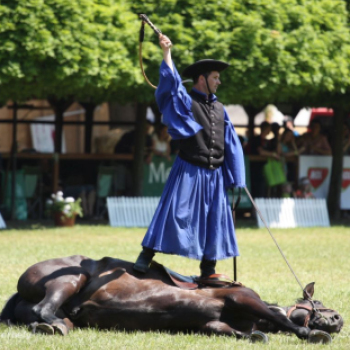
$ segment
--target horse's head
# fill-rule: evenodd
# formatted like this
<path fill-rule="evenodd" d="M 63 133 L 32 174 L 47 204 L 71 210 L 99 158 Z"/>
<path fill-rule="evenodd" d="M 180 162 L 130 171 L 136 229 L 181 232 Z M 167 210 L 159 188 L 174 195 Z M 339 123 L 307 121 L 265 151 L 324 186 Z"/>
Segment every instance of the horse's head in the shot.
<path fill-rule="evenodd" d="M 297 304 L 289 308 L 287 315 L 293 322 L 302 325 L 311 329 L 316 329 L 324 331 L 328 333 L 339 333 L 343 325 L 343 319 L 339 313 L 332 309 L 327 308 L 319 301 L 313 300 L 311 299 L 314 293 L 314 283 L 310 283 L 305 287 L 304 291 L 304 295 L 303 299 L 298 300 Z"/>

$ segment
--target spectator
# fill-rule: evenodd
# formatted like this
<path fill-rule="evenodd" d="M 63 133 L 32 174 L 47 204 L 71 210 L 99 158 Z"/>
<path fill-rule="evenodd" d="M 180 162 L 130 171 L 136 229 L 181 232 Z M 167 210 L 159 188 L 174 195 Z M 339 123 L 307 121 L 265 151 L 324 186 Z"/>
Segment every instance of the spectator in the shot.
<path fill-rule="evenodd" d="M 289 116 L 285 116 L 284 123 L 284 128 L 287 129 L 287 128 L 291 130 L 296 138 L 300 136 L 298 131 L 294 129 L 294 122 L 293 118 Z"/>
<path fill-rule="evenodd" d="M 271 125 L 268 121 L 263 121 L 260 126 L 260 134 L 253 137 L 248 144 L 248 150 L 249 154 L 254 155 L 258 155 L 280 159 L 277 153 L 273 151 L 270 151 L 270 146 L 269 141 L 267 138 L 271 130 Z M 252 193 L 254 197 L 266 197 L 266 185 L 263 174 L 263 169 L 266 161 L 252 161 L 250 166 Z"/>
<path fill-rule="evenodd" d="M 294 194 L 294 197 L 297 198 L 315 198 L 312 192 L 311 191 L 311 185 L 309 180 L 308 177 L 302 177 L 301 179 L 300 177 L 298 188 Z"/>
<path fill-rule="evenodd" d="M 282 134 L 280 143 L 281 151 L 281 155 L 285 162 L 285 166 L 287 181 L 295 183 L 297 179 L 295 178 L 297 164 L 294 162 L 287 161 L 291 158 L 299 155 L 304 151 L 304 147 L 297 147 L 296 143 L 295 136 L 292 130 L 286 128 Z"/>
<path fill-rule="evenodd" d="M 276 159 L 279 159 L 279 155 L 275 151 L 271 151 L 271 146 L 270 142 L 267 138 L 267 137 L 271 131 L 271 124 L 265 121 L 261 123 L 260 128 L 260 135 L 257 135 L 252 138 L 248 145 L 249 153 L 249 154 L 256 155 L 260 155 L 270 157 L 272 157 Z"/>
<path fill-rule="evenodd" d="M 170 161 L 171 159 L 170 152 L 171 154 L 170 138 L 171 140 L 170 136 L 167 131 L 167 126 L 163 124 L 160 124 L 156 129 L 156 130 L 152 137 L 153 141 L 154 153 L 154 155 L 163 157 Z"/>
<path fill-rule="evenodd" d="M 309 155 L 331 155 L 331 148 L 327 139 L 324 135 L 321 134 L 321 124 L 319 120 L 314 120 L 309 124 L 310 131 L 305 133 L 300 137 L 298 141 L 298 145 L 304 148 L 302 154 Z"/>
<path fill-rule="evenodd" d="M 279 155 L 280 155 L 281 151 L 280 146 L 280 137 L 279 133 L 280 129 L 280 125 L 276 122 L 275 122 L 271 124 L 271 130 L 274 136 L 273 137 L 269 142 L 269 144 L 268 149 L 273 152 L 274 152 Z"/>
<path fill-rule="evenodd" d="M 305 149 L 303 146 L 298 148 L 296 144 L 295 136 L 292 130 L 286 128 L 282 134 L 281 137 L 281 155 L 285 158 L 287 158 L 301 154 Z"/>

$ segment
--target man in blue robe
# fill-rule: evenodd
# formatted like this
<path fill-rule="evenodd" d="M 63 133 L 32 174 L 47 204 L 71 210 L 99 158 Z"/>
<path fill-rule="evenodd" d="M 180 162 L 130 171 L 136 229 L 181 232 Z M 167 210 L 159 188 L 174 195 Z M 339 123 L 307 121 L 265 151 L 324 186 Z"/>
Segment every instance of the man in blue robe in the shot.
<path fill-rule="evenodd" d="M 201 60 L 184 69 L 183 76 L 192 78 L 194 83 L 192 90 L 188 93 L 182 84 L 181 79 L 171 59 L 171 41 L 165 35 L 160 35 L 160 45 L 163 50 L 164 59 L 160 68 L 160 81 L 155 95 L 158 106 L 163 115 L 163 123 L 167 125 L 169 134 L 178 143 L 179 153 L 174 163 L 152 221 L 142 243 L 143 248 L 133 268 L 142 273 L 146 273 L 156 251 L 200 260 L 201 277 L 206 277 L 214 274 L 217 260 L 239 255 L 230 205 L 227 194 L 228 189 L 234 187 L 245 187 L 245 174 L 243 153 L 241 144 L 224 107 L 217 99 L 214 94 L 220 84 L 220 72 L 227 68 L 227 63 L 215 60 Z"/>

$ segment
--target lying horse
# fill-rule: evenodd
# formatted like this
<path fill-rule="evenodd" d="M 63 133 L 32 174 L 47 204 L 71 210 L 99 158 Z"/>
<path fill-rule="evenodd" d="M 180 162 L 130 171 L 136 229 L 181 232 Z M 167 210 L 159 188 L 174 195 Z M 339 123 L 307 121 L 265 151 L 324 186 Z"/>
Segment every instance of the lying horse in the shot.
<path fill-rule="evenodd" d="M 328 333 L 340 332 L 344 321 L 337 312 L 325 308 L 318 302 L 307 301 L 314 293 L 313 283 L 307 286 L 304 293 L 310 295 L 301 302 L 305 307 L 286 308 L 284 314 L 278 307 L 266 305 L 256 292 L 237 283 L 221 288 L 204 287 L 195 289 L 182 289 L 174 285 L 169 275 L 155 263 L 146 274 L 141 274 L 133 270 L 133 263 L 107 257 L 97 261 L 84 256 L 77 255 L 40 262 L 28 268 L 18 281 L 18 292 L 9 299 L 0 316 L 1 322 L 30 325 L 31 331 L 52 334 L 57 333 L 65 335 L 75 327 L 96 327 L 102 329 L 143 330 L 163 330 L 173 332 L 185 331 L 234 336 L 238 338 L 249 338 L 253 341 L 267 341 L 266 335 L 258 331 L 259 325 L 263 330 L 285 331 L 293 333 L 302 339 L 320 339 L 325 343 L 329 337 Z"/>

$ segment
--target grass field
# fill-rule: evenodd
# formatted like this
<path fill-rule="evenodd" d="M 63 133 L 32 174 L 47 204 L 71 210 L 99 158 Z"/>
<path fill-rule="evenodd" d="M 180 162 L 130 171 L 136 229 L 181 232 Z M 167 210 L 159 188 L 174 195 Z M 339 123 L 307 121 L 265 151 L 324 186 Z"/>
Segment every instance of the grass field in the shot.
<path fill-rule="evenodd" d="M 16 291 L 17 280 L 27 267 L 39 261 L 56 257 L 81 254 L 97 259 L 107 256 L 116 257 L 132 261 L 136 259 L 140 249 L 140 244 L 146 229 L 111 228 L 107 225 L 77 225 L 72 228 L 58 228 L 33 225 L 0 231 L 0 308 L 5 303 L 9 296 Z M 349 253 L 350 243 L 350 228 L 337 226 L 330 228 L 308 228 L 277 230 L 272 231 L 298 277 L 304 285 L 312 281 L 316 281 L 314 298 L 323 301 L 324 305 L 338 311 L 344 318 L 345 324 L 341 333 L 335 336 L 329 349 L 350 349 L 350 273 Z M 66 337 L 33 335 L 24 328 L 17 327 L 9 328 L 2 325 L 0 329 L 0 349 L 116 349 L 261 349 L 320 349 L 323 345 L 310 345 L 294 336 L 282 335 L 270 335 L 270 341 L 268 345 L 251 344 L 242 340 L 238 341 L 228 337 L 210 337 L 198 335 L 172 335 L 165 333 L 157 333 L 98 331 L 94 329 L 75 330 Z M 277 302 L 281 305 L 291 305 L 302 293 L 298 285 L 266 230 L 254 228 L 240 228 L 239 222 L 237 232 L 241 255 L 238 259 L 238 280 L 257 291 L 264 301 Z M 159 262 L 185 275 L 198 274 L 198 262 L 180 257 L 158 254 L 155 259 Z M 232 258 L 218 263 L 217 271 L 232 276 Z"/>

